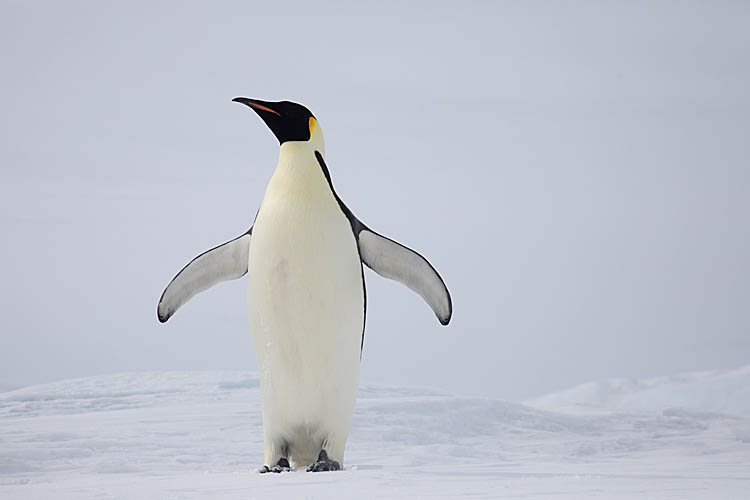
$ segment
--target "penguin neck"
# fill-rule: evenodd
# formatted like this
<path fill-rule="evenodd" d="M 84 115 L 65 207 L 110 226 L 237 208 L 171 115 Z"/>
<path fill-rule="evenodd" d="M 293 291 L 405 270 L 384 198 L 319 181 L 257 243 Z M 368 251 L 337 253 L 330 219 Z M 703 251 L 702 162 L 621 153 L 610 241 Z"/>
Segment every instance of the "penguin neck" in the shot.
<path fill-rule="evenodd" d="M 317 125 L 311 131 L 310 141 L 288 141 L 281 144 L 278 163 L 268 187 L 266 195 L 272 194 L 281 196 L 286 200 L 307 200 L 305 204 L 315 199 L 331 198 L 329 185 L 315 155 L 316 150 L 324 155 L 324 143 L 321 131 Z"/>
<path fill-rule="evenodd" d="M 325 156 L 325 146 L 322 131 L 315 121 L 311 129 L 311 135 L 309 141 L 288 141 L 281 144 L 280 149 L 279 160 L 277 166 L 277 172 L 284 171 L 285 174 L 303 173 L 299 169 L 305 169 L 310 165 L 317 166 L 316 170 L 319 170 L 315 156 L 316 150 Z"/>

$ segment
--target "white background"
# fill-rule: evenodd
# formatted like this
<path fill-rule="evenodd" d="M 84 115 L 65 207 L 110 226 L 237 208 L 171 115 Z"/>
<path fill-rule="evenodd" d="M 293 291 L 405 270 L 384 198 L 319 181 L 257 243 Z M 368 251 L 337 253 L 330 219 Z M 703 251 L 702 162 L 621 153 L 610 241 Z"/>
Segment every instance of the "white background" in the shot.
<path fill-rule="evenodd" d="M 246 313 L 244 280 L 223 284 L 193 299 L 165 326 L 157 322 L 155 308 L 163 287 L 186 262 L 202 251 L 241 234 L 250 226 L 276 162 L 278 143 L 254 112 L 229 100 L 236 96 L 302 102 L 318 116 L 327 140 L 326 157 L 337 192 L 366 225 L 423 253 L 442 274 L 455 300 L 452 325 L 442 328 L 424 303 L 406 288 L 366 272 L 369 306 L 362 375 L 365 383 L 437 386 L 455 392 L 519 399 L 603 377 L 636 377 L 745 364 L 750 358 L 749 306 L 750 120 L 750 8 L 746 2 L 503 3 L 337 5 L 322 3 L 169 3 L 5 2 L 0 3 L 0 127 L 0 209 L 2 280 L 0 291 L 0 385 L 13 386 L 125 370 L 206 369 L 255 369 Z"/>

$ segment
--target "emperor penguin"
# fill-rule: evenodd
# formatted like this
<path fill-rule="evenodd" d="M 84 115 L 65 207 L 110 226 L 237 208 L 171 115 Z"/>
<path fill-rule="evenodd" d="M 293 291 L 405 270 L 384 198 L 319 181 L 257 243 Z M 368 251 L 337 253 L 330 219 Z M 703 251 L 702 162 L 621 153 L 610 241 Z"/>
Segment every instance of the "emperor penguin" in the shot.
<path fill-rule="evenodd" d="M 341 469 L 355 403 L 364 337 L 366 298 L 363 264 L 382 276 L 402 283 L 425 299 L 443 326 L 449 323 L 452 313 L 452 302 L 447 287 L 435 268 L 419 253 L 370 229 L 355 216 L 335 191 L 326 162 L 323 134 L 316 117 L 304 106 L 288 101 L 272 102 L 242 97 L 232 99 L 255 110 L 281 144 L 278 162 L 252 226 L 244 234 L 195 257 L 169 282 L 158 303 L 157 314 L 160 322 L 166 322 L 188 299 L 222 281 L 237 279 L 248 273 L 248 314 L 260 379 L 264 444 L 264 463 L 259 472 L 282 472 L 298 466 L 314 472 Z"/>

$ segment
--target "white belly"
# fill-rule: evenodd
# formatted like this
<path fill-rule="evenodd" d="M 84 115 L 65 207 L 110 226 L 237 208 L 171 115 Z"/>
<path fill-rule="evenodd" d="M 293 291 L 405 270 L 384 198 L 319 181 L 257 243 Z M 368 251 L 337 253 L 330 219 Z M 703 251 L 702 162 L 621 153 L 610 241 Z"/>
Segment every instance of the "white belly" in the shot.
<path fill-rule="evenodd" d="M 343 462 L 343 452 L 350 425 L 359 377 L 361 338 L 364 320 L 364 296 L 361 265 L 355 239 L 348 221 L 339 208 L 318 165 L 296 165 L 287 169 L 281 162 L 270 183 L 254 225 L 249 254 L 249 317 L 260 374 L 267 464 L 272 465 L 281 447 L 287 446 L 295 463 L 300 466 L 314 461 L 325 440 L 331 457 Z"/>

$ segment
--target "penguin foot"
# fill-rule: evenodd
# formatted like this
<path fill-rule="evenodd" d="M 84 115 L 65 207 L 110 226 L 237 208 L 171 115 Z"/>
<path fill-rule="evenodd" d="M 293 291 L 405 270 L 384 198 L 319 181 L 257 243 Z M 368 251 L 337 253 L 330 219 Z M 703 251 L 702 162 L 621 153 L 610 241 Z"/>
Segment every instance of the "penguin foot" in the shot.
<path fill-rule="evenodd" d="M 311 472 L 336 471 L 341 470 L 341 466 L 339 462 L 334 460 L 329 460 L 326 450 L 321 450 L 318 457 L 317 461 L 309 466 L 306 471 Z"/>
<path fill-rule="evenodd" d="M 285 472 L 291 470 L 290 463 L 285 457 L 281 457 L 275 466 L 269 468 L 267 465 L 263 465 L 258 471 L 260 473 L 270 473 L 268 472 L 277 473 Z"/>

